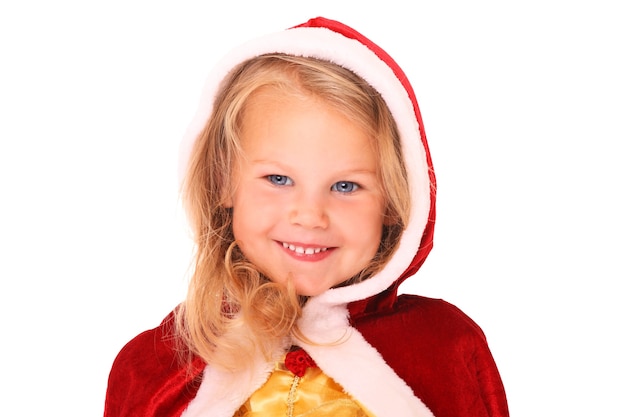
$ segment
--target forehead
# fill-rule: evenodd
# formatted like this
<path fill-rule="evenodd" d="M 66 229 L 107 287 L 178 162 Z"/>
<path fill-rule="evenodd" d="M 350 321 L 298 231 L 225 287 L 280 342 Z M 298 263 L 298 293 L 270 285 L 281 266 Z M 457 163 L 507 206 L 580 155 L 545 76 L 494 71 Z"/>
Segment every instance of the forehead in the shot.
<path fill-rule="evenodd" d="M 299 97 L 315 97 L 343 114 L 365 130 L 369 130 L 373 137 L 378 129 L 379 96 L 371 86 L 351 72 L 335 64 L 327 63 L 317 67 L 318 61 L 310 62 L 304 59 L 304 62 L 291 63 L 281 62 L 277 65 L 261 66 L 259 70 L 248 75 L 247 81 L 243 82 L 249 86 L 243 90 L 248 90 L 244 99 L 241 111 L 245 111 L 249 101 L 253 101 L 259 96 L 269 94 L 278 97 L 294 96 Z"/>
<path fill-rule="evenodd" d="M 332 104 L 314 95 L 302 91 L 286 92 L 273 88 L 262 88 L 251 95 L 241 118 L 240 131 L 242 148 L 249 157 L 251 153 L 260 158 L 271 153 L 274 158 L 288 158 L 293 159 L 295 154 L 304 161 L 318 152 L 338 162 L 354 164 L 360 161 L 362 165 L 377 165 L 370 133 Z"/>

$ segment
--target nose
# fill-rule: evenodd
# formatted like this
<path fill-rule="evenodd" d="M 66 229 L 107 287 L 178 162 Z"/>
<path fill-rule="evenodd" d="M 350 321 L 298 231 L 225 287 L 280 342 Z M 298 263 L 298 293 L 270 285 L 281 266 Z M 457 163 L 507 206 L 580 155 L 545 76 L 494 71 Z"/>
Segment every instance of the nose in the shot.
<path fill-rule="evenodd" d="M 323 197 L 311 195 L 298 195 L 292 203 L 292 206 L 289 212 L 289 220 L 291 224 L 301 226 L 308 229 L 326 229 L 329 224 L 329 219 L 326 205 Z"/>

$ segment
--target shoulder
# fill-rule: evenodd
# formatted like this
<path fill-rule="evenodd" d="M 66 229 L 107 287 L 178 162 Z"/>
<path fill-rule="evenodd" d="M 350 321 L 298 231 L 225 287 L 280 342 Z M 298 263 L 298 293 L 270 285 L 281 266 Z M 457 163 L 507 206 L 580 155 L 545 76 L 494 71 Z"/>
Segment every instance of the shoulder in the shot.
<path fill-rule="evenodd" d="M 421 361 L 421 367 L 435 367 L 439 369 L 460 364 L 468 364 L 477 353 L 483 352 L 490 354 L 485 336 L 478 324 L 456 306 L 443 300 L 411 295 L 403 295 L 398 298 L 394 308 L 356 318 L 353 324 L 369 343 L 374 346 L 394 369 L 405 367 L 405 362 L 411 358 L 428 358 Z"/>
<path fill-rule="evenodd" d="M 482 329 L 466 314 L 454 305 L 442 300 L 410 295 L 401 295 L 392 309 L 360 317 L 353 324 L 375 348 L 395 371 L 431 409 L 435 415 L 448 416 L 508 416 L 506 398 L 500 377 Z"/>
<path fill-rule="evenodd" d="M 198 360 L 188 362 L 183 358 L 177 345 L 174 328 L 174 316 L 171 312 L 157 327 L 141 333 L 128 342 L 120 351 L 114 361 L 110 372 L 105 403 L 105 417 L 116 417 L 137 415 L 150 416 L 156 415 L 173 416 L 179 415 L 194 395 L 197 382 L 204 365 Z"/>
<path fill-rule="evenodd" d="M 366 336 L 375 337 L 375 334 L 381 332 L 387 335 L 391 334 L 410 340 L 413 336 L 423 339 L 426 334 L 431 339 L 452 341 L 456 338 L 473 338 L 484 341 L 485 337 L 481 329 L 472 319 L 456 306 L 443 300 L 420 296 L 403 294 L 398 297 L 393 309 L 362 316 L 355 320 L 354 325 Z"/>
<path fill-rule="evenodd" d="M 175 358 L 174 321 L 173 313 L 170 313 L 160 324 L 159 326 L 141 333 L 128 342 L 119 352 L 112 366 L 112 373 L 122 372 L 126 375 L 131 375 L 144 372 L 146 368 L 155 369 L 153 368 L 170 367 Z"/>
<path fill-rule="evenodd" d="M 482 330 L 474 320 L 456 306 L 442 299 L 436 299 L 413 295 L 404 294 L 399 296 L 395 311 L 402 316 L 412 319 L 411 322 L 416 321 L 415 324 L 421 322 L 422 326 L 428 326 L 435 330 L 445 328 L 447 333 L 453 330 L 459 334 L 465 334 L 485 340 L 485 336 Z"/>

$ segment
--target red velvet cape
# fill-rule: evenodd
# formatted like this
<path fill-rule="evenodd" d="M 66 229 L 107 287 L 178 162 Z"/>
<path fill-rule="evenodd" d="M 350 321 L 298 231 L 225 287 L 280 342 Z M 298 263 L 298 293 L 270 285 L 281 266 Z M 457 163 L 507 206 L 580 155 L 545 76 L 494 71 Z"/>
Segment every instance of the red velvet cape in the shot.
<path fill-rule="evenodd" d="M 377 312 L 363 311 L 352 318 L 353 324 L 382 355 L 387 362 L 424 402 L 437 417 L 508 417 L 506 398 L 502 382 L 482 331 L 472 320 L 457 308 L 445 301 L 410 295 L 400 295 L 389 309 Z M 105 406 L 104 417 L 179 417 L 194 397 L 200 382 L 204 363 L 197 358 L 190 368 L 181 362 L 173 346 L 171 314 L 156 328 L 140 334 L 123 348 L 116 359 L 111 371 Z"/>

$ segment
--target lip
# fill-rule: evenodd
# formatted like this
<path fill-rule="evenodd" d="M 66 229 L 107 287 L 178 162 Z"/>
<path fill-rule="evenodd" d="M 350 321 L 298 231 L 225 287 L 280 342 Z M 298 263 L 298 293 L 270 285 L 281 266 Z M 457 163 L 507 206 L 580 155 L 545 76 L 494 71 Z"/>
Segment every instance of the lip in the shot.
<path fill-rule="evenodd" d="M 276 241 L 280 248 L 288 255 L 295 259 L 302 261 L 308 261 L 313 262 L 322 260 L 328 257 L 336 248 L 317 245 L 307 244 L 296 242 L 290 242 Z"/>

